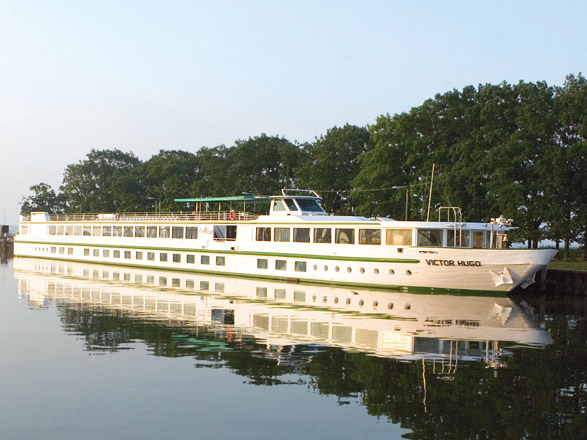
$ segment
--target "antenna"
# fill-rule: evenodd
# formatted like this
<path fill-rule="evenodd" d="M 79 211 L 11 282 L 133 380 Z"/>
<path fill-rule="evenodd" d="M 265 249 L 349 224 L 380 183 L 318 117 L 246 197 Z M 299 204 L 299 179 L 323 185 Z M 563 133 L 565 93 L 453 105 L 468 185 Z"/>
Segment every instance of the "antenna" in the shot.
<path fill-rule="evenodd" d="M 426 221 L 428 222 L 429 221 L 430 207 L 431 203 L 431 199 L 433 184 L 434 174 L 435 164 L 433 163 L 431 179 L 429 195 L 428 206 L 427 217 Z"/>

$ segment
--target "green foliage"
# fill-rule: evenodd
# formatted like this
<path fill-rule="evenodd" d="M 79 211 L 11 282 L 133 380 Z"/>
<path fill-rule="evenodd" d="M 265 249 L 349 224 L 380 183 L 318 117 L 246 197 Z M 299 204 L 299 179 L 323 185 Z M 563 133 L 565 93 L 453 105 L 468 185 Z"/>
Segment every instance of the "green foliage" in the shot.
<path fill-rule="evenodd" d="M 135 211 L 142 207 L 144 195 L 139 177 L 140 160 L 131 153 L 125 153 L 117 149 L 111 150 L 98 150 L 92 149 L 85 160 L 75 164 L 71 164 L 66 167 L 61 190 L 66 202 L 66 212 L 102 212 Z"/>
<path fill-rule="evenodd" d="M 298 184 L 302 187 L 311 188 L 317 191 L 322 195 L 324 208 L 329 212 L 340 214 L 351 214 L 353 210 L 353 201 L 348 199 L 352 187 L 351 182 L 358 174 L 360 167 L 359 156 L 372 148 L 372 140 L 366 128 L 346 124 L 343 128 L 335 127 L 328 129 L 326 135 L 321 136 L 312 144 L 307 144 L 304 149 L 308 157 L 302 165 L 296 169 L 296 174 L 300 180 Z"/>
<path fill-rule="evenodd" d="M 56 194 L 50 185 L 43 183 L 39 183 L 39 184 L 31 186 L 30 189 L 34 194 L 23 198 L 23 202 L 21 208 L 21 214 L 28 214 L 32 212 L 39 211 L 54 213 L 59 213 L 63 212 L 64 204 L 64 198 L 62 194 Z"/>

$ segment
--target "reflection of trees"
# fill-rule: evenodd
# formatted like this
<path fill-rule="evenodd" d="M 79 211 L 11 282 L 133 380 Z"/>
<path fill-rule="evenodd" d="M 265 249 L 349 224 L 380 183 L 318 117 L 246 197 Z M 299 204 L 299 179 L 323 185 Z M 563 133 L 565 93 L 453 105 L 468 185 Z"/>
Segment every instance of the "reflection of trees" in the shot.
<path fill-rule="evenodd" d="M 227 338 L 225 329 L 214 325 L 193 327 L 126 316 L 120 312 L 93 310 L 84 305 L 60 303 L 59 308 L 65 329 L 85 338 L 87 350 L 112 352 L 127 348 L 132 341 L 144 341 L 153 355 L 171 357 L 190 356 L 211 366 L 228 368 L 256 385 L 273 385 L 283 383 L 288 374 L 304 375 L 309 387 L 321 393 L 359 402 L 373 416 L 382 417 L 413 431 L 405 437 L 416 439 L 461 439 L 580 438 L 587 423 L 585 412 L 587 399 L 587 350 L 586 346 L 587 318 L 563 315 L 547 315 L 546 325 L 555 342 L 544 349 L 514 349 L 505 369 L 489 369 L 485 363 L 460 361 L 456 374 L 440 375 L 431 361 L 407 362 L 370 356 L 363 353 L 347 352 L 337 348 L 302 345 L 275 349 L 259 343 L 252 337 Z"/>

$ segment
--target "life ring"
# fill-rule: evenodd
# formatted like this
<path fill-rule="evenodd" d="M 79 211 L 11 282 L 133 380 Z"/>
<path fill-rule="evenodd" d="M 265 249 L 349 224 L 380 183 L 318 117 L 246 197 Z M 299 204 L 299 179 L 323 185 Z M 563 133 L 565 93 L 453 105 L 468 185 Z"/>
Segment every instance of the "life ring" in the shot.
<path fill-rule="evenodd" d="M 236 214 L 234 210 L 231 210 L 229 214 L 229 219 L 232 221 L 236 220 Z"/>
<path fill-rule="evenodd" d="M 118 213 L 114 215 L 114 217 L 116 221 L 118 221 L 120 217 Z"/>

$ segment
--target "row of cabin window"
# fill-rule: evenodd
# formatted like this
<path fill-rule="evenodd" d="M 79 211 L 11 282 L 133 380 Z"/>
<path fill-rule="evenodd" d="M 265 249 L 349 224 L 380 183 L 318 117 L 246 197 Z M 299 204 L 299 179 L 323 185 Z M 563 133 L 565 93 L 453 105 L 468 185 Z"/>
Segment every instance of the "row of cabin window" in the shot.
<path fill-rule="evenodd" d="M 334 243 L 341 244 L 354 244 L 356 240 L 356 230 L 353 228 L 334 228 L 334 235 L 331 228 L 324 228 L 318 227 L 312 228 L 293 228 L 292 234 L 292 228 L 276 227 L 256 227 L 256 241 L 292 242 L 309 243 L 311 238 L 314 243 L 332 243 L 334 237 Z M 412 231 L 409 229 L 388 229 L 386 232 L 386 243 L 396 245 L 405 245 L 410 246 L 412 243 Z M 358 243 L 368 245 L 380 245 L 382 241 L 382 229 L 358 229 Z"/>
<path fill-rule="evenodd" d="M 311 238 L 314 243 L 332 243 L 333 237 L 332 228 L 314 227 L 311 234 L 311 228 L 293 228 L 293 235 L 290 228 L 280 227 L 256 227 L 256 241 L 290 242 L 293 237 L 293 242 L 309 243 Z M 446 247 L 469 247 L 482 248 L 484 244 L 484 235 L 487 235 L 482 231 L 462 231 L 446 230 Z M 443 246 L 444 229 L 417 229 L 417 246 L 424 246 L 439 247 Z M 413 242 L 412 229 L 385 229 L 385 241 L 387 245 L 411 246 Z M 382 229 L 358 229 L 358 243 L 364 245 L 381 245 Z M 355 228 L 334 228 L 334 244 L 355 244 Z"/>
<path fill-rule="evenodd" d="M 132 259 L 132 251 L 128 251 L 112 250 L 112 258 L 121 258 L 121 256 L 125 259 Z M 100 249 L 93 249 L 90 255 L 90 249 L 84 247 L 84 256 L 89 256 L 100 257 Z M 226 262 L 224 256 L 215 256 L 215 262 L 217 266 L 225 266 Z M 200 255 L 200 264 L 205 265 L 210 265 L 210 256 L 206 255 Z M 172 253 L 172 261 L 175 263 L 182 263 L 182 255 L 177 253 Z M 191 264 L 195 264 L 195 254 L 186 254 L 186 263 Z M 147 261 L 156 261 L 156 256 L 155 252 L 146 252 L 146 257 Z M 143 260 L 144 256 L 144 251 L 135 251 L 135 260 Z M 168 254 L 161 252 L 159 255 L 159 261 L 164 262 L 168 262 Z M 110 249 L 102 249 L 102 256 L 106 258 L 110 257 Z"/>
<path fill-rule="evenodd" d="M 85 226 L 77 225 L 59 226 L 51 225 L 49 228 L 49 235 L 63 235 L 94 236 L 135 237 L 160 238 L 197 239 L 198 233 L 197 227 L 169 226 Z"/>

